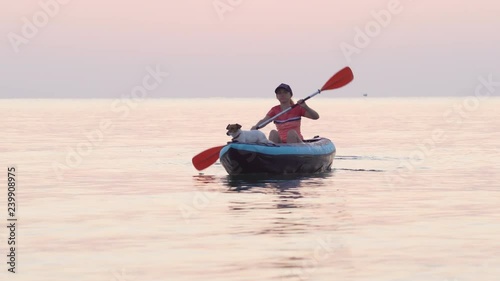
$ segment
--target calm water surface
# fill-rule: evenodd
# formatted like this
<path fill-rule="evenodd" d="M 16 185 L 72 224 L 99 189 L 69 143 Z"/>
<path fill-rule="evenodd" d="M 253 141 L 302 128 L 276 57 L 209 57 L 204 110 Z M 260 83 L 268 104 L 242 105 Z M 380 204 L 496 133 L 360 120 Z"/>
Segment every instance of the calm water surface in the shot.
<path fill-rule="evenodd" d="M 0 106 L 3 136 L 0 145 L 0 167 L 16 165 L 18 172 L 18 244 L 16 276 L 7 272 L 7 234 L 5 226 L 0 232 L 1 280 L 90 280 L 94 281 L 171 280 L 272 280 L 455 281 L 500 280 L 500 142 L 499 98 L 387 99 L 328 99 L 319 96 L 308 103 L 322 115 L 318 121 L 303 120 L 303 135 L 308 137 L 319 135 L 332 139 L 338 148 L 332 172 L 316 175 L 268 177 L 228 177 L 219 162 L 201 173 L 192 168 L 191 158 L 205 149 L 226 143 L 225 127 L 229 123 L 241 123 L 247 130 L 261 118 L 276 101 L 249 99 L 150 100 L 142 102 L 117 103 L 112 100 L 3 100 Z M 5 170 L 0 178 L 5 190 L 0 197 L 3 226 L 7 218 Z M 269 133 L 271 124 L 262 131 Z"/>

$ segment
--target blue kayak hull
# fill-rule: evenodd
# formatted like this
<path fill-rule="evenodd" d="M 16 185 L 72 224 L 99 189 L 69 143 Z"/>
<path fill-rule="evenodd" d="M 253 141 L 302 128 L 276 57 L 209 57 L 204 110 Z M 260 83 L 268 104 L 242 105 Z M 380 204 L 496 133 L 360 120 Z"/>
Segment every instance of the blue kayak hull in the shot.
<path fill-rule="evenodd" d="M 300 144 L 252 144 L 232 142 L 227 145 L 220 151 L 220 162 L 229 175 L 250 174 L 282 174 L 305 173 L 320 173 L 330 170 L 335 155 L 336 149 L 334 145 L 329 139 L 323 138 L 315 138 Z"/>

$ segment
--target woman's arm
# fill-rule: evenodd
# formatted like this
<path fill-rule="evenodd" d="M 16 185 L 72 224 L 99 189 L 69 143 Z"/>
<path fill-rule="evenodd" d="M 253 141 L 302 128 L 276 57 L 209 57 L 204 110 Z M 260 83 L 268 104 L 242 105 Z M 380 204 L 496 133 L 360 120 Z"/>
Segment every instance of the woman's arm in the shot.
<path fill-rule="evenodd" d="M 258 125 L 262 123 L 272 117 L 268 116 L 270 115 L 266 115 L 265 117 L 256 123 L 257 124 L 250 129 L 252 130 L 256 130 Z"/>
<path fill-rule="evenodd" d="M 319 119 L 319 114 L 314 110 L 308 106 L 305 102 L 300 102 L 303 100 L 299 101 L 300 106 L 304 108 L 306 111 L 305 115 L 304 116 L 306 117 L 314 120 Z"/>

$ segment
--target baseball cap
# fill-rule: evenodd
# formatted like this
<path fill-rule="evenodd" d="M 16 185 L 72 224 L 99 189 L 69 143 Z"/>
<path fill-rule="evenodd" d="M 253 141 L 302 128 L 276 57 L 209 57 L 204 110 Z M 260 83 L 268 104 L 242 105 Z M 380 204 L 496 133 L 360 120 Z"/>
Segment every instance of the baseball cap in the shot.
<path fill-rule="evenodd" d="M 293 97 L 293 93 L 292 90 L 290 86 L 284 83 L 282 83 L 275 89 L 275 93 L 277 93 L 278 89 L 282 88 L 283 89 L 287 91 L 287 92 L 291 92 L 290 93 Z"/>

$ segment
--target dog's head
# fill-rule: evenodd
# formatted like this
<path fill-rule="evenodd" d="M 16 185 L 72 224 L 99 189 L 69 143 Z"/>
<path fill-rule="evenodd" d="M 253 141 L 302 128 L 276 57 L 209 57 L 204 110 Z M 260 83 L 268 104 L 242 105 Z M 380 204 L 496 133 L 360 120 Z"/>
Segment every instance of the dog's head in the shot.
<path fill-rule="evenodd" d="M 230 136 L 234 136 L 240 130 L 242 126 L 239 124 L 228 124 L 226 128 L 227 132 L 226 135 Z"/>

